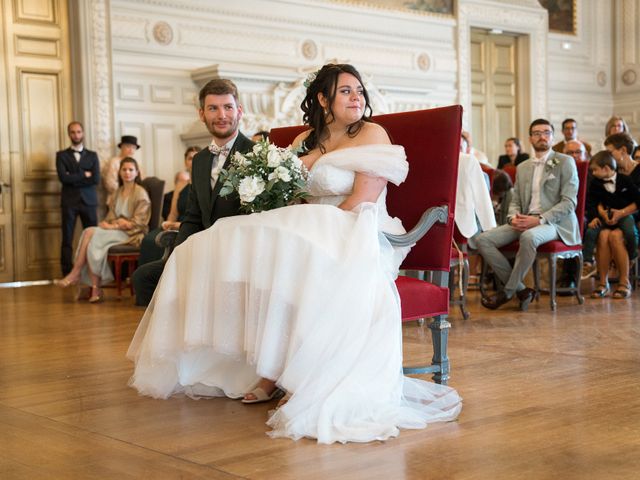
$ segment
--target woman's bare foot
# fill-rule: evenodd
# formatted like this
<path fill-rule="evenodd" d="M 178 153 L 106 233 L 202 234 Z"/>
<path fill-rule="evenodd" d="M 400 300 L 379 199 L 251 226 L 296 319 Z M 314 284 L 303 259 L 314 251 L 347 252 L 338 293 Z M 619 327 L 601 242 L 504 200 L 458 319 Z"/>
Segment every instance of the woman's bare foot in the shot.
<path fill-rule="evenodd" d="M 252 391 L 245 394 L 243 398 L 243 402 L 248 403 L 254 403 L 271 400 L 273 398 L 274 394 L 277 389 L 275 382 L 271 380 L 265 378 L 261 378 L 257 385 Z M 262 397 L 258 394 L 257 390 L 262 390 L 263 394 Z"/>

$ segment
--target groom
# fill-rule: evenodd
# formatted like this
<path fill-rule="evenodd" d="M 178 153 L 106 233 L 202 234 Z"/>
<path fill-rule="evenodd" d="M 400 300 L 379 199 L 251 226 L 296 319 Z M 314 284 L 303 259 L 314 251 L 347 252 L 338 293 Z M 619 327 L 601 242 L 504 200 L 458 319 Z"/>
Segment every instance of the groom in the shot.
<path fill-rule="evenodd" d="M 215 79 L 208 82 L 199 93 L 199 117 L 213 137 L 209 147 L 202 150 L 193 158 L 192 180 L 185 217 L 180 226 L 176 242 L 176 247 L 193 234 L 208 228 L 220 218 L 238 215 L 240 206 L 238 196 L 220 197 L 219 192 L 222 186 L 217 180 L 221 169 L 228 167 L 230 160 L 235 152 L 245 153 L 251 150 L 254 143 L 237 130 L 243 113 L 242 107 L 239 103 L 237 88 L 232 81 L 224 79 Z M 159 260 L 142 265 L 134 272 L 132 279 L 136 295 L 136 305 L 145 306 L 149 304 L 164 267 L 164 262 Z"/>

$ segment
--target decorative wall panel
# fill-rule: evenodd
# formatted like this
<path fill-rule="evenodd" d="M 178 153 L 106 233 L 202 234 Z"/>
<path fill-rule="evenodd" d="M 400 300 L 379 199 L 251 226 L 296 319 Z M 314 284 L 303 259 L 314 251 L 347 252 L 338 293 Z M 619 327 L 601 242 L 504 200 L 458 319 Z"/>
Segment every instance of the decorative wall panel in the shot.
<path fill-rule="evenodd" d="M 21 132 L 24 174 L 24 178 L 37 178 L 42 176 L 55 174 L 55 158 L 52 154 L 57 150 L 62 134 L 60 127 L 62 123 L 60 108 L 60 82 L 58 73 L 30 71 L 19 71 L 21 119 L 22 132 Z"/>

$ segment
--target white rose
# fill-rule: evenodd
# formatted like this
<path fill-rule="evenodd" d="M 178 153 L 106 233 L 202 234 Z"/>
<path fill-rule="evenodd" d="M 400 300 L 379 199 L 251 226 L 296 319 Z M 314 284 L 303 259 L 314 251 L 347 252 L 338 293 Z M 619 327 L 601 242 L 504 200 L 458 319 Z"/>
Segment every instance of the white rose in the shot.
<path fill-rule="evenodd" d="M 269 176 L 269 180 L 278 179 L 283 181 L 288 183 L 291 179 L 290 171 L 285 167 L 283 166 L 278 166 Z"/>
<path fill-rule="evenodd" d="M 292 155 L 291 160 L 292 163 L 295 169 L 301 169 L 303 165 L 303 163 L 299 158 L 297 155 Z"/>
<path fill-rule="evenodd" d="M 258 154 L 260 153 L 262 149 L 262 145 L 260 143 L 256 143 L 253 147 L 253 153 Z"/>
<path fill-rule="evenodd" d="M 265 189 L 265 182 L 259 177 L 254 176 L 250 177 L 246 177 L 241 180 L 239 184 L 238 191 L 240 199 L 243 203 L 249 203 L 253 201 L 255 197 L 261 194 Z"/>
<path fill-rule="evenodd" d="M 281 164 L 282 160 L 282 158 L 279 151 L 275 148 L 273 149 L 269 148 L 269 151 L 267 157 L 267 163 L 268 167 L 272 168 L 277 167 Z"/>
<path fill-rule="evenodd" d="M 234 155 L 233 159 L 236 164 L 240 166 L 242 166 L 246 165 L 247 161 L 245 157 L 239 152 L 235 152 Z"/>

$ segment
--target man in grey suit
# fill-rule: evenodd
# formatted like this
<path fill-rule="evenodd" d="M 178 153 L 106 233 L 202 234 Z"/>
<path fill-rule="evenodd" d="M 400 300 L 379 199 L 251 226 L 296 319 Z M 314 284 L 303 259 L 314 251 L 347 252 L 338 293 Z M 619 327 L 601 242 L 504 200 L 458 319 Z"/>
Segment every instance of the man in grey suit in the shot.
<path fill-rule="evenodd" d="M 498 277 L 504 284 L 504 288 L 492 296 L 482 298 L 482 305 L 490 309 L 496 309 L 506 303 L 515 295 L 520 303 L 520 309 L 525 311 L 535 295 L 535 290 L 524 287 L 523 278 L 535 260 L 537 247 L 546 242 L 559 239 L 568 245 L 578 245 L 581 240 L 575 210 L 577 203 L 578 181 L 577 169 L 574 160 L 569 156 L 555 152 L 550 148 L 554 130 L 550 122 L 544 119 L 536 119 L 529 127 L 530 141 L 536 154 L 528 160 L 518 165 L 512 200 L 509 207 L 508 223 L 480 234 L 477 240 L 479 252 Z M 519 239 L 519 247 L 513 268 L 499 248 Z"/>

